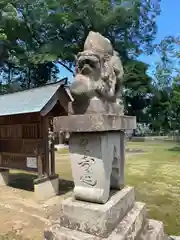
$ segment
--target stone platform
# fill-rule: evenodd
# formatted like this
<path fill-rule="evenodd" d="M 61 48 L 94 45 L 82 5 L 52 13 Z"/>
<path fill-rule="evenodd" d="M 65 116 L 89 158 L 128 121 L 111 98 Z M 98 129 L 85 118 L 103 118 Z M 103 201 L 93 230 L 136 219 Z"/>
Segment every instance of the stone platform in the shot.
<path fill-rule="evenodd" d="M 76 200 L 72 198 L 69 198 L 63 201 L 60 208 L 60 217 L 58 222 L 44 232 L 45 240 L 165 240 L 169 239 L 165 236 L 163 228 L 163 223 L 158 221 L 148 219 L 147 217 L 145 204 L 140 202 L 135 202 L 134 188 L 130 187 L 125 187 L 124 189 L 115 192 L 111 192 L 110 197 L 107 203 L 103 204 L 90 203 Z"/>

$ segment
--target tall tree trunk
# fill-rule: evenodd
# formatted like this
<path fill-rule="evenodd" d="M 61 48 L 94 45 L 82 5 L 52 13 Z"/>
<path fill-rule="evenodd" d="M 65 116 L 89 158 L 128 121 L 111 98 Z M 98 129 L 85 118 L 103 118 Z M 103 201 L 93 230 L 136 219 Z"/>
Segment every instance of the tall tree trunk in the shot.
<path fill-rule="evenodd" d="M 31 69 L 29 65 L 28 68 L 28 81 L 27 88 L 29 89 L 31 85 Z"/>
<path fill-rule="evenodd" d="M 12 83 L 11 82 L 11 66 L 9 66 L 8 73 L 8 84 Z"/>

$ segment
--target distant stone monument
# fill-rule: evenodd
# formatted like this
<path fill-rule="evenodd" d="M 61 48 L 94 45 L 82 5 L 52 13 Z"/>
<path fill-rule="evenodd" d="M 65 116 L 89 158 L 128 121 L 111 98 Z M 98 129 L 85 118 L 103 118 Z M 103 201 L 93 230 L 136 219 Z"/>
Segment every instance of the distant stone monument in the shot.
<path fill-rule="evenodd" d="M 121 61 L 118 55 L 114 50 L 109 40 L 98 33 L 94 32 L 90 32 L 84 44 L 84 51 L 78 54 L 76 61 L 76 73 L 75 78 L 70 88 L 74 100 L 69 106 L 70 115 L 66 117 L 60 117 L 55 126 L 56 131 L 62 130 L 71 132 L 69 148 L 71 159 L 72 172 L 75 186 L 73 196 L 61 202 L 59 222 L 45 232 L 45 239 L 50 240 L 98 240 L 102 239 L 121 240 L 145 239 L 150 240 L 158 240 L 165 239 L 163 231 L 163 223 L 152 220 L 147 220 L 146 215 L 145 204 L 135 202 L 135 197 L 134 188 L 130 187 L 125 187 L 124 180 L 124 167 L 125 155 L 124 140 L 125 136 L 124 131 L 128 129 L 132 130 L 136 128 L 136 117 L 124 116 L 123 111 L 123 104 L 121 94 L 122 89 L 123 69 Z"/>

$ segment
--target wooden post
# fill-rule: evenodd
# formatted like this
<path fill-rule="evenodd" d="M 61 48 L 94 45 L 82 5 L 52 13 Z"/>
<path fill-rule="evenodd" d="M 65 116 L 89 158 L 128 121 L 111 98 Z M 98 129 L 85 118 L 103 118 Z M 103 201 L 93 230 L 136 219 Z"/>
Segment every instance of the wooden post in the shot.
<path fill-rule="evenodd" d="M 52 148 L 51 151 L 51 174 L 54 175 L 55 175 L 55 159 L 54 148 Z M 54 145 L 53 144 L 53 146 L 54 146 Z"/>
<path fill-rule="evenodd" d="M 53 125 L 53 119 L 51 119 L 50 122 L 49 141 L 49 149 L 50 153 L 49 156 L 50 154 L 51 168 L 51 175 L 55 175 L 55 161 L 54 146 L 54 140 Z"/>
<path fill-rule="evenodd" d="M 50 175 L 49 162 L 49 157 L 48 140 L 48 135 L 49 121 L 48 117 L 43 117 L 42 120 L 42 132 L 43 140 L 42 138 L 43 148 L 43 168 L 44 174 L 48 176 Z"/>
<path fill-rule="evenodd" d="M 0 153 L 0 167 L 2 164 L 2 153 Z"/>
<path fill-rule="evenodd" d="M 43 162 L 42 155 L 41 151 L 38 150 L 37 160 L 38 172 L 38 177 L 42 177 L 43 175 Z"/>

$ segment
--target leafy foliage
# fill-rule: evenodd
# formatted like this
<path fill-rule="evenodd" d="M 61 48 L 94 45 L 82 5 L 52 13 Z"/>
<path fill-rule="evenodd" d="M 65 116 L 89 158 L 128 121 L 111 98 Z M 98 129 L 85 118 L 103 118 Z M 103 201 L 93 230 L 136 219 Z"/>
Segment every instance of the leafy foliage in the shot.
<path fill-rule="evenodd" d="M 149 1 L 141 0 L 117 0 L 113 1 L 103 0 L 88 0 L 90 1 L 81 0 L 5 0 L 0 1 L 0 40 L 1 38 L 0 56 L 2 63 L 11 69 L 16 68 L 12 71 L 19 71 L 20 78 L 25 82 L 27 87 L 31 86 L 26 82 L 32 82 L 29 78 L 29 71 L 40 78 L 36 80 L 42 83 L 42 76 L 37 75 L 37 68 L 41 73 L 43 64 L 45 71 L 51 65 L 53 69 L 57 62 L 61 64 L 71 71 L 73 65 L 74 57 L 82 48 L 85 39 L 90 30 L 98 31 L 110 39 L 116 49 L 120 54 L 124 63 L 140 54 L 143 51 L 151 49 L 151 44 L 156 32 L 156 15 L 160 12 L 159 0 L 153 0 Z M 48 79 L 44 78 L 44 85 Z M 28 72 L 24 69 L 30 69 Z"/>
<path fill-rule="evenodd" d="M 176 130 L 180 128 L 180 123 L 179 119 L 180 115 L 179 113 L 180 103 L 180 86 L 179 82 L 180 76 L 180 72 L 178 55 L 179 49 L 179 39 L 171 36 L 162 40 L 160 44 L 156 46 L 156 49 L 159 54 L 160 58 L 160 62 L 157 62 L 156 69 L 154 76 L 154 80 L 152 100 L 149 109 L 149 113 L 151 117 L 152 128 L 156 131 L 162 131 L 165 133 L 171 130 Z"/>
<path fill-rule="evenodd" d="M 160 12 L 160 0 L 114 0 L 112 1 L 106 0 L 14 0 L 0 0 L 0 67 L 2 80 L 0 87 L 0 92 L 11 91 L 15 91 L 21 88 L 29 88 L 35 86 L 43 85 L 50 81 L 56 81 L 59 75 L 58 63 L 73 73 L 74 56 L 82 50 L 84 42 L 90 30 L 97 31 L 109 38 L 115 49 L 120 55 L 125 68 L 124 87 L 126 111 L 128 114 L 137 116 L 138 121 L 147 121 L 150 111 L 146 114 L 151 98 L 152 80 L 147 74 L 148 65 L 136 60 L 139 55 L 143 52 L 148 54 L 153 52 L 154 47 L 152 43 L 156 34 L 157 29 L 156 24 L 156 17 Z"/>
<path fill-rule="evenodd" d="M 146 73 L 148 67 L 145 63 L 132 60 L 133 61 L 129 61 L 125 68 L 124 86 L 125 88 L 124 94 L 126 110 L 127 110 L 127 114 L 137 116 L 137 121 L 140 122 L 146 121 L 146 116 L 145 112 L 141 111 L 143 110 L 149 105 L 151 89 L 151 84 L 152 80 Z"/>

